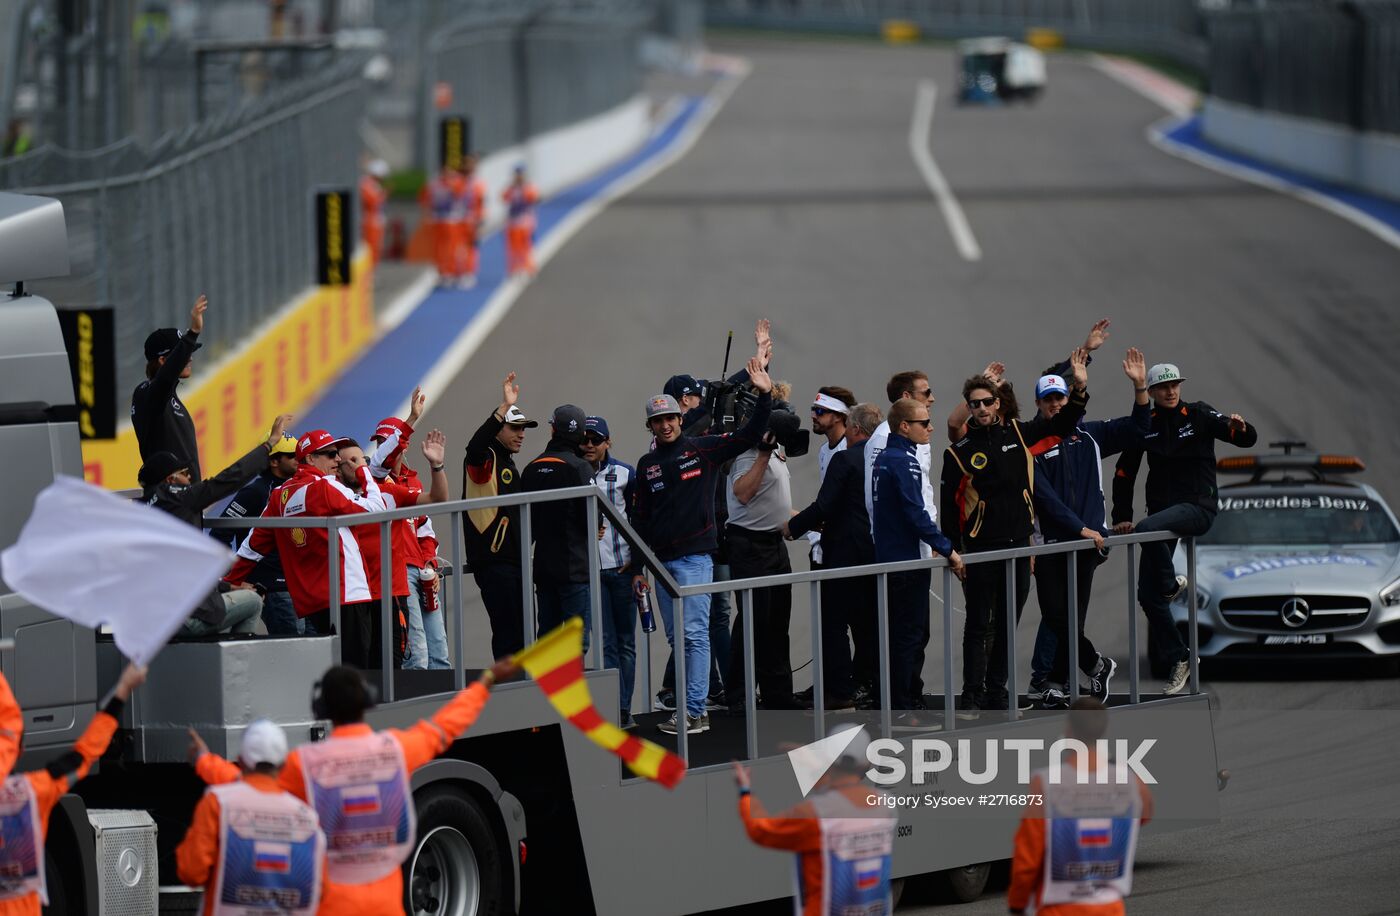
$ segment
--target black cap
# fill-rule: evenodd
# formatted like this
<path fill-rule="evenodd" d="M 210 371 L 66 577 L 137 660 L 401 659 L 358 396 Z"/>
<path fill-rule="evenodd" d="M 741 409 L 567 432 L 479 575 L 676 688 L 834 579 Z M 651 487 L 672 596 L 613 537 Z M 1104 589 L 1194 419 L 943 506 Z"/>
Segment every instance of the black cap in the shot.
<path fill-rule="evenodd" d="M 165 355 L 172 351 L 182 337 L 184 333 L 174 328 L 159 328 L 149 334 L 144 345 L 145 358 L 149 361 Z M 195 342 L 194 349 L 200 349 L 201 344 Z"/>
<path fill-rule="evenodd" d="M 670 395 L 678 400 L 685 395 L 700 395 L 702 390 L 699 382 L 693 376 L 681 374 L 673 376 L 666 382 L 663 388 L 663 393 Z"/>
<path fill-rule="evenodd" d="M 189 468 L 189 462 L 183 458 L 169 451 L 161 451 L 153 454 L 148 458 L 138 472 L 138 482 L 143 486 L 155 486 L 165 480 L 168 476 L 176 471 Z"/>
<path fill-rule="evenodd" d="M 586 426 L 586 415 L 582 409 L 572 404 L 566 404 L 555 408 L 550 422 L 555 436 L 565 440 L 578 442 L 582 441 Z"/>

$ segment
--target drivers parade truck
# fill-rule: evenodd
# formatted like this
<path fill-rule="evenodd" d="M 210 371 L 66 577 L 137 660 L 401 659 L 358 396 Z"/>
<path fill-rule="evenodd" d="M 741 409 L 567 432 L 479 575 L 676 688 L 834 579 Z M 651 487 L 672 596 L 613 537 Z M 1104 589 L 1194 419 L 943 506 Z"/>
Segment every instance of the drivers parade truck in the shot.
<path fill-rule="evenodd" d="M 438 759 L 412 774 L 418 839 L 404 866 L 406 909 L 413 914 L 529 913 L 680 914 L 792 895 L 791 856 L 750 845 L 739 820 L 729 760 L 751 762 L 756 791 L 772 811 L 802 796 L 785 748 L 822 737 L 838 721 L 855 721 L 915 749 L 906 779 L 922 798 L 956 794 L 961 784 L 1011 800 L 1025 788 L 1013 764 L 974 786 L 957 767 L 924 766 L 918 740 L 932 735 L 896 728 L 889 707 L 885 586 L 888 573 L 928 565 L 950 600 L 953 579 L 941 558 L 861 568 L 880 581 L 882 708 L 841 714 L 817 710 L 770 713 L 757 708 L 749 649 L 746 716 L 719 720 L 705 735 L 665 737 L 653 728 L 660 715 L 638 715 L 640 734 L 676 749 L 689 764 L 686 776 L 674 790 L 634 776 L 556 713 L 540 690 L 528 681 L 497 685 L 478 722 Z M 172 858 L 203 788 L 187 761 L 188 729 L 195 728 L 214 752 L 233 757 L 248 723 L 265 716 L 283 726 L 292 745 L 318 740 L 329 728 L 310 713 L 313 684 L 340 657 L 337 637 L 224 636 L 172 642 L 151 662 L 147 681 L 128 703 L 110 751 L 53 813 L 45 857 L 51 914 L 131 914 L 193 911 L 198 893 L 178 885 Z M 82 454 L 70 365 L 54 304 L 25 291 L 25 282 L 67 273 L 67 241 L 60 202 L 0 193 L 0 287 L 0 361 L 0 450 L 11 457 L 0 507 L 0 550 L 15 543 L 40 491 L 60 475 L 83 476 Z M 123 660 L 110 638 L 30 605 L 0 580 L 0 636 L 15 641 L 0 659 L 24 712 L 25 741 L 19 769 L 38 768 L 73 744 L 118 676 Z M 472 677 L 460 660 L 486 652 L 465 645 L 461 523 L 467 509 L 567 498 L 586 498 L 591 522 L 604 512 L 633 544 L 656 585 L 683 599 L 724 587 L 750 602 L 755 583 L 810 589 L 814 633 L 820 634 L 819 580 L 855 574 L 852 570 L 825 570 L 714 585 L 679 586 L 592 487 L 444 503 L 430 506 L 453 570 L 443 596 L 457 670 L 392 672 L 367 720 L 377 728 L 406 726 L 430 714 Z M 1157 830 L 1214 818 L 1216 769 L 1207 697 L 1197 691 L 1148 701 L 1138 693 L 1135 626 L 1129 692 L 1112 698 L 1114 735 L 1157 741 L 1145 760 L 1156 780 Z M 1009 857 L 1019 806 L 967 808 L 901 807 L 892 868 L 896 891 L 912 876 L 932 876 L 957 900 L 980 895 L 991 863 Z M 1054 737 L 1064 732 L 1061 715 L 1011 712 L 971 723 L 954 719 L 951 599 L 943 611 L 942 693 L 926 699 L 947 717 L 938 736 L 961 763 L 990 739 Z M 596 705 L 616 722 L 618 672 L 602 669 L 596 643 L 587 682 Z M 382 524 L 422 508 L 355 516 L 353 522 Z M 1133 565 L 1134 543 L 1156 535 L 1114 538 Z M 332 529 L 352 523 L 349 518 L 300 520 Z M 594 633 L 598 632 L 597 563 L 593 563 Z M 1013 571 L 1010 550 L 986 557 Z M 522 511 L 522 543 L 529 549 L 529 511 Z M 531 583 L 531 556 L 522 556 L 524 584 Z M 819 644 L 814 647 L 816 680 L 821 678 Z"/>

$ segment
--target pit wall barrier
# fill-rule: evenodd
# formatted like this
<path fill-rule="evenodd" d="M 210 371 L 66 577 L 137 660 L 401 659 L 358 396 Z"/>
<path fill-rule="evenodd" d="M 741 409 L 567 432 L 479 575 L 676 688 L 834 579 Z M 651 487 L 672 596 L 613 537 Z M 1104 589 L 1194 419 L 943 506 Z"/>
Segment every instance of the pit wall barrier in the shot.
<path fill-rule="evenodd" d="M 1262 110 L 1208 96 L 1202 109 L 1202 131 L 1206 138 L 1220 147 L 1322 180 L 1400 201 L 1400 135 L 1359 131 L 1331 122 Z"/>
<path fill-rule="evenodd" d="M 201 468 L 205 477 L 212 477 L 264 439 L 278 413 L 298 413 L 372 342 L 377 327 L 373 306 L 373 270 L 367 249 L 361 247 L 353 260 L 350 285 L 314 287 L 251 332 L 240 346 L 214 364 L 204 364 L 196 352 L 193 378 L 182 382 L 178 393 L 193 417 L 199 444 Z M 83 441 L 82 446 L 85 480 L 112 489 L 135 487 L 141 459 L 129 417 L 121 422 L 116 439 Z M 118 392 L 120 410 L 129 409 L 130 392 Z M 216 323 L 221 317 L 212 309 L 206 320 Z"/>

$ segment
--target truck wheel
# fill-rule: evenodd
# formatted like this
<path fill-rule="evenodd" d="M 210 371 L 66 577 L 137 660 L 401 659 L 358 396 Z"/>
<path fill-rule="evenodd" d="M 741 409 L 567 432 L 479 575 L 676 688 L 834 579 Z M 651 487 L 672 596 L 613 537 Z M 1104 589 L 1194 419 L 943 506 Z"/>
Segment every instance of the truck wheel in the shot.
<path fill-rule="evenodd" d="M 939 873 L 942 885 L 940 897 L 950 902 L 965 903 L 977 900 L 982 894 L 987 884 L 991 869 L 991 863 L 980 863 L 946 870 Z"/>
<path fill-rule="evenodd" d="M 464 793 L 450 788 L 428 790 L 418 799 L 417 846 L 405 865 L 405 907 L 412 916 L 487 916 L 511 912 L 503 877 L 505 859 L 490 823 L 476 802 Z"/>
<path fill-rule="evenodd" d="M 51 852 L 45 850 L 45 865 L 46 887 L 49 902 L 42 910 L 43 916 L 78 916 L 78 909 L 71 906 L 68 897 L 70 873 L 62 868 Z"/>

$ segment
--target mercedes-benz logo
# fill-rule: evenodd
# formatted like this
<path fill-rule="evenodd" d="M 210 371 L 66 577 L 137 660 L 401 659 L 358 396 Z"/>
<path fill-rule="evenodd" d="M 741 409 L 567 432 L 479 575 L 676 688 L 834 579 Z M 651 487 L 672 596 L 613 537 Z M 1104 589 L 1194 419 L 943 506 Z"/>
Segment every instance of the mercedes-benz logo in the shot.
<path fill-rule="evenodd" d="M 1284 625 L 1291 628 L 1298 628 L 1307 623 L 1310 617 L 1311 609 L 1306 600 L 1295 597 L 1285 601 L 1280 610 L 1281 619 Z"/>
<path fill-rule="evenodd" d="M 121 881 L 128 887 L 135 887 L 142 878 L 144 867 L 140 856 L 131 846 L 122 850 L 117 859 L 116 870 Z"/>

